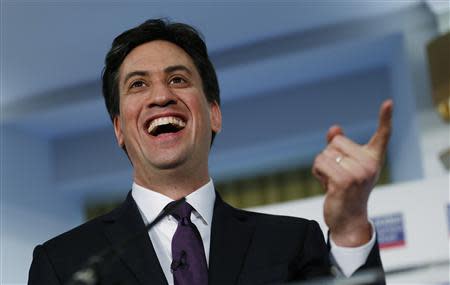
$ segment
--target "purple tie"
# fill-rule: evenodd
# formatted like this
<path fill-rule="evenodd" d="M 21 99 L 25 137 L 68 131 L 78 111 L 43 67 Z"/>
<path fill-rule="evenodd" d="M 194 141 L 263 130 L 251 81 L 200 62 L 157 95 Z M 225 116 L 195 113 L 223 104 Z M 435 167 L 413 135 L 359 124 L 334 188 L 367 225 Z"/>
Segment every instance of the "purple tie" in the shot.
<path fill-rule="evenodd" d="M 178 221 L 178 226 L 172 240 L 172 261 L 171 268 L 174 278 L 174 285 L 208 285 L 208 271 L 204 249 L 201 237 L 199 231 L 189 218 L 193 209 L 191 205 L 185 202 L 178 206 L 172 214 Z"/>

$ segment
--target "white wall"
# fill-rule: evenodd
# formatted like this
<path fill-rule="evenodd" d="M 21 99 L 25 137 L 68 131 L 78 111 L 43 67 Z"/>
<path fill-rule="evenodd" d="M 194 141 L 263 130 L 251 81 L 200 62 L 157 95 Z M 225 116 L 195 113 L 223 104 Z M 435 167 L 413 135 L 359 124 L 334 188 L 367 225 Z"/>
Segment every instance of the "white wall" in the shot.
<path fill-rule="evenodd" d="M 372 192 L 369 204 L 369 217 L 376 217 L 398 213 L 403 215 L 405 239 L 405 246 L 381 249 L 381 258 L 386 271 L 417 265 L 425 265 L 429 263 L 449 260 L 449 234 L 447 206 L 450 202 L 449 191 L 450 175 L 446 175 L 418 181 L 394 184 L 377 188 Z M 321 226 L 324 233 L 328 230 L 324 222 L 322 213 L 323 197 L 314 198 L 255 208 L 251 209 L 266 213 L 304 217 L 317 220 Z M 433 284 L 449 282 L 449 265 L 441 267 L 434 267 L 429 270 L 418 271 L 400 275 L 388 275 L 388 284 L 413 284 Z"/>

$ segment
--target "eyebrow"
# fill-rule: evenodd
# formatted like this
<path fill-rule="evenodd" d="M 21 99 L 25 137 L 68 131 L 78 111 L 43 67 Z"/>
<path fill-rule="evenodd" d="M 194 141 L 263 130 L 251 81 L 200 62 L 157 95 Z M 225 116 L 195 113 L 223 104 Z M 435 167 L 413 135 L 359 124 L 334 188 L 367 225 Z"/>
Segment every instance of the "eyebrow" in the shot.
<path fill-rule="evenodd" d="M 125 84 L 129 79 L 135 76 L 147 76 L 150 74 L 146 71 L 141 71 L 137 70 L 139 71 L 133 71 L 127 74 L 124 79 L 123 83 Z"/>
<path fill-rule="evenodd" d="M 171 73 L 177 71 L 184 71 L 191 75 L 192 74 L 191 70 L 187 67 L 183 65 L 173 65 L 175 66 L 170 66 L 165 68 L 164 71 L 166 74 Z M 148 76 L 150 72 L 137 70 L 138 71 L 133 71 L 127 74 L 124 79 L 123 83 L 125 84 L 129 79 L 135 76 Z"/>
<path fill-rule="evenodd" d="M 184 71 L 188 73 L 188 74 L 192 74 L 191 70 L 187 67 L 183 65 L 173 65 L 175 66 L 170 66 L 165 68 L 164 71 L 166 73 L 171 73 L 177 71 Z"/>

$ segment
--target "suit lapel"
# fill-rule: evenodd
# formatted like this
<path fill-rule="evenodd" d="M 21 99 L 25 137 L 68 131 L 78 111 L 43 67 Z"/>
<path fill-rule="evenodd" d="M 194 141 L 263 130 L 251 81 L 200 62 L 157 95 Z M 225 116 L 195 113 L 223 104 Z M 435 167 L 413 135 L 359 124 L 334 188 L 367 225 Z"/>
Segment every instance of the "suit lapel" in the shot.
<path fill-rule="evenodd" d="M 222 284 L 236 284 L 244 263 L 246 255 L 254 230 L 254 224 L 240 211 L 235 209 L 223 202 L 217 193 L 214 210 L 211 233 L 210 257 L 209 264 L 209 285 Z"/>
<path fill-rule="evenodd" d="M 145 226 L 137 206 L 132 197 L 130 192 L 126 200 L 121 207 L 104 218 L 105 228 L 105 234 L 112 244 L 113 248 L 117 251 L 120 258 L 136 276 L 140 283 L 145 284 L 162 284 L 167 285 L 167 282 L 148 234 L 145 230 Z M 125 246 L 122 243 L 138 233 L 142 233 L 135 238 Z"/>

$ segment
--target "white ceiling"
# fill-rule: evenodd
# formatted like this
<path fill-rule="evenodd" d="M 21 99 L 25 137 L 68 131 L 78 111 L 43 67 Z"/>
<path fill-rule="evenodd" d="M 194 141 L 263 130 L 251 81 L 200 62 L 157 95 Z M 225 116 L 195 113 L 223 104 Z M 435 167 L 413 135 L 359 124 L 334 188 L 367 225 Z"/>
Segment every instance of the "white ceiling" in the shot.
<path fill-rule="evenodd" d="M 197 27 L 204 36 L 218 73 L 224 110 L 231 107 L 230 100 L 239 104 L 247 97 L 257 95 L 279 96 L 281 92 L 312 83 L 321 84 L 327 80 L 353 73 L 389 66 L 392 58 L 389 35 L 410 32 L 417 23 L 429 18 L 424 1 L 347 0 L 283 1 L 108 1 L 99 0 L 93 1 L 39 1 L 1 0 L 1 102 L 0 124 L 49 140 L 73 136 L 96 129 L 110 128 L 110 122 L 103 103 L 100 80 L 104 57 L 114 37 L 126 30 L 154 17 L 166 17 L 174 21 L 185 22 Z M 370 97 L 365 93 L 368 104 L 376 106 L 385 94 Z M 306 108 L 301 114 L 303 120 L 316 116 L 316 110 Z M 347 112 L 342 115 L 342 120 L 351 122 L 355 112 Z M 302 94 L 299 105 L 315 99 Z M 335 107 L 345 109 L 347 104 L 341 100 Z M 367 120 L 372 120 L 367 111 Z"/>
<path fill-rule="evenodd" d="M 231 176 L 249 169 L 285 164 L 287 160 L 306 162 L 321 146 L 326 128 L 334 123 L 341 123 L 352 138 L 366 142 L 376 125 L 377 107 L 382 100 L 390 96 L 401 94 L 396 114 L 407 121 L 413 112 L 414 94 L 429 98 L 428 93 L 416 87 L 425 86 L 426 64 L 423 50 L 427 40 L 435 31 L 433 19 L 423 1 L 349 0 L 283 1 L 167 1 L 163 2 L 145 1 L 38 1 L 2 0 L 1 11 L 1 102 L 0 127 L 7 126 L 50 142 L 52 149 L 61 149 L 62 156 L 54 156 L 56 163 L 60 160 L 69 177 L 75 177 L 76 189 L 87 187 L 78 185 L 86 173 L 98 166 L 85 161 L 99 161 L 97 147 L 111 140 L 112 130 L 101 96 L 100 80 L 104 57 L 114 37 L 149 18 L 168 17 L 174 21 L 185 22 L 197 27 L 203 34 L 218 72 L 223 103 L 224 130 L 215 144 L 213 155 L 218 174 Z M 242 157 L 249 164 L 236 167 L 235 162 Z M 415 87 L 407 77 L 408 71 L 415 71 L 412 78 Z M 109 148 L 104 153 L 104 157 L 112 155 Z M 79 164 L 75 170 L 66 165 L 75 165 Z M 404 39 L 413 35 L 412 40 Z"/>
<path fill-rule="evenodd" d="M 15 102 L 26 102 L 26 98 L 43 95 L 50 92 L 98 80 L 102 70 L 104 56 L 113 38 L 119 33 L 151 17 L 168 17 L 172 20 L 186 22 L 198 28 L 204 34 L 211 53 L 216 53 L 270 37 L 288 33 L 307 30 L 344 21 L 378 15 L 417 4 L 421 1 L 296 1 L 158 1 L 32 1 L 2 1 L 1 22 L 1 78 L 2 82 L 1 91 L 2 106 L 7 106 Z M 226 80 L 234 80 L 233 76 L 226 75 Z"/>

